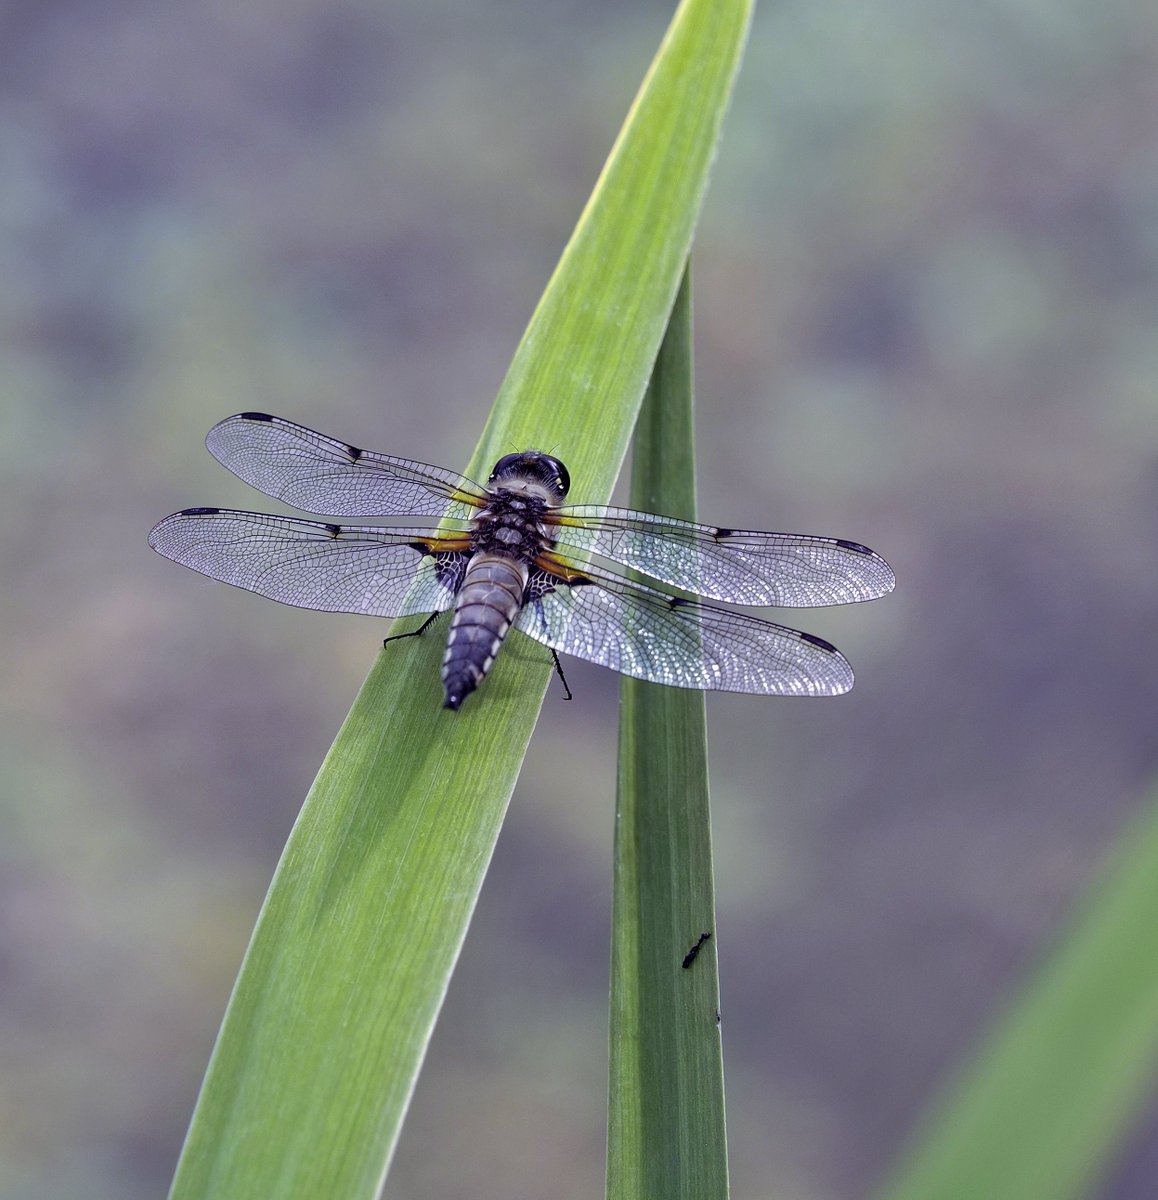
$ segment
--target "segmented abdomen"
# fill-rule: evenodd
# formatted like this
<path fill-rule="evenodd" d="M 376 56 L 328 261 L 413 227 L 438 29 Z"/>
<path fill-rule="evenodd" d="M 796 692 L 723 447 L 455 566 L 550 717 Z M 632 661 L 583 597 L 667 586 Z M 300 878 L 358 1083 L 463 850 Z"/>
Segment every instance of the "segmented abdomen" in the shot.
<path fill-rule="evenodd" d="M 445 693 L 445 707 L 457 710 L 467 695 L 477 688 L 490 669 L 505 637 L 519 612 L 528 576 L 526 567 L 519 561 L 493 554 L 479 553 L 471 559 L 456 600 L 441 672 Z"/>

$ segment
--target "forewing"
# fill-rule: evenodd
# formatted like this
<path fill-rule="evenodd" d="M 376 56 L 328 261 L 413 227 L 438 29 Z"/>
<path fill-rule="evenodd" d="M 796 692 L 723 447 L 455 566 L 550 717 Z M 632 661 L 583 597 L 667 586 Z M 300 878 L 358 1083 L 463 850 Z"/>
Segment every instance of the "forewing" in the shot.
<path fill-rule="evenodd" d="M 659 581 L 708 598 L 752 606 L 812 607 L 871 600 L 891 591 L 896 580 L 886 560 L 861 544 L 837 538 L 718 528 L 630 510 L 592 506 L 565 506 L 548 514 L 560 547 L 590 552 L 639 571 Z"/>
<path fill-rule="evenodd" d="M 223 420 L 211 429 L 205 442 L 209 450 L 227 469 L 263 493 L 304 511 L 334 516 L 411 516 L 467 518 L 487 500 L 479 486 L 452 471 L 404 459 L 366 451 L 284 419 L 260 413 L 243 413 Z"/>
<path fill-rule="evenodd" d="M 451 540 L 435 538 L 430 530 L 348 527 L 258 513 L 197 507 L 165 517 L 150 533 L 149 544 L 162 555 L 215 579 L 289 605 L 316 610 L 393 617 L 444 610 L 451 606 L 468 557 Z"/>
<path fill-rule="evenodd" d="M 529 598 L 516 623 L 522 631 L 547 646 L 634 677 L 679 687 L 770 695 L 834 695 L 848 691 L 854 682 L 851 667 L 835 647 L 818 638 L 741 613 L 672 597 L 650 588 L 628 584 L 592 567 L 571 575 L 570 582 L 541 569 L 532 575 Z"/>

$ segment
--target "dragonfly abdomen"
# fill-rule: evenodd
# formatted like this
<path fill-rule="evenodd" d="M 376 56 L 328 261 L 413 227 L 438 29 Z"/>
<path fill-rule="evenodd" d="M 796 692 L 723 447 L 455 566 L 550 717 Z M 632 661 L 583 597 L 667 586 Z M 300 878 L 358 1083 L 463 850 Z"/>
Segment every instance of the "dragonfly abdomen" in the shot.
<path fill-rule="evenodd" d="M 506 556 L 483 552 L 472 557 L 456 600 L 441 672 L 445 693 L 444 706 L 456 711 L 466 696 L 475 690 L 488 673 L 522 605 L 528 574 L 526 566 L 519 561 Z"/>

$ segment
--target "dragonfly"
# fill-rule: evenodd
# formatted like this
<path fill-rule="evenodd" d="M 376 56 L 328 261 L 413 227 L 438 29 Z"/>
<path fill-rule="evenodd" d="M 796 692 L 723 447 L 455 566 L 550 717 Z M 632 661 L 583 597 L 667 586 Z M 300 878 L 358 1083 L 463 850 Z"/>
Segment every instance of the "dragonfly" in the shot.
<path fill-rule="evenodd" d="M 570 487 L 569 471 L 557 457 L 534 449 L 502 456 L 484 486 L 445 468 L 362 449 L 280 417 L 250 411 L 226 418 L 209 430 L 206 447 L 225 468 L 265 495 L 312 515 L 384 519 L 389 525 L 353 525 L 213 507 L 186 508 L 159 521 L 148 540 L 160 554 L 217 580 L 299 608 L 394 618 L 427 615 L 419 634 L 442 613 L 453 610 L 441 670 L 445 707 L 456 711 L 488 674 L 511 628 L 552 650 L 568 654 L 636 678 L 678 687 L 766 695 L 827 696 L 847 692 L 854 682 L 850 664 L 830 642 L 731 607 L 815 607 L 871 600 L 892 591 L 895 579 L 888 562 L 865 546 L 846 539 L 716 527 L 624 508 L 563 503 Z"/>

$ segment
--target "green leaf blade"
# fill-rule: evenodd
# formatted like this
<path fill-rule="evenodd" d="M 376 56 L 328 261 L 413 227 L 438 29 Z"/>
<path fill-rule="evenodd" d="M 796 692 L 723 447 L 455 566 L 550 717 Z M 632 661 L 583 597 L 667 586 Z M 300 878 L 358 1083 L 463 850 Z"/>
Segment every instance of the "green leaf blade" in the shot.
<path fill-rule="evenodd" d="M 915 1200 L 919 1197 L 1066 1200 L 1086 1196 L 1133 1123 L 1158 1068 L 1158 796 L 1121 840 L 1104 874 L 1078 909 L 1063 936 L 966 1067 L 959 1081 L 935 1109 L 909 1155 L 877 1194 L 880 1200 Z"/>
<path fill-rule="evenodd" d="M 570 241 L 522 339 L 471 465 L 481 472 L 511 446 L 558 445 L 575 481 L 582 481 L 584 502 L 605 502 L 618 475 L 686 261 L 751 16 L 751 0 L 683 0 L 638 93 Z"/>
<path fill-rule="evenodd" d="M 664 1200 L 726 1200 L 728 1190 L 709 808 L 704 694 L 624 679 L 622 683 L 613 907 L 607 1196 L 613 1200 L 660 1197 Z M 695 519 L 692 413 L 690 283 L 684 280 L 637 427 L 633 462 L 632 505 L 687 519 Z"/>
<path fill-rule="evenodd" d="M 392 644 L 380 654 L 310 791 L 264 905 L 218 1039 L 171 1192 L 175 1200 L 280 1196 L 377 1197 L 539 710 L 551 668 L 543 648 L 512 635 L 484 687 L 455 714 L 442 709 L 438 672 L 443 644 L 437 624 L 425 637 Z M 584 501 L 606 501 L 618 472 L 680 277 L 749 20 L 750 4 L 736 0 L 684 0 L 579 224 L 519 346 L 468 472 L 477 479 L 510 446 L 559 446 Z"/>

